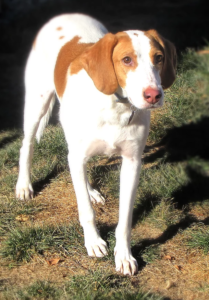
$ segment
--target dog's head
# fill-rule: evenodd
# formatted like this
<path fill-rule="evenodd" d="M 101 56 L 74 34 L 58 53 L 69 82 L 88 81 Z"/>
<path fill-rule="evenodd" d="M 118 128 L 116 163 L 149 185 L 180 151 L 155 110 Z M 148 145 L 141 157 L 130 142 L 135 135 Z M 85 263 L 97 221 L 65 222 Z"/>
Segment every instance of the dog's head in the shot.
<path fill-rule="evenodd" d="M 114 34 L 108 33 L 96 43 L 84 51 L 80 58 L 83 67 L 92 79 L 97 89 L 105 94 L 110 95 L 116 92 L 119 87 L 121 87 L 134 106 L 140 109 L 156 108 L 162 105 L 164 96 L 163 90 L 171 86 L 175 79 L 176 63 L 176 52 L 173 44 L 161 36 L 154 30 L 145 31 L 129 30 L 131 31 L 121 32 Z"/>

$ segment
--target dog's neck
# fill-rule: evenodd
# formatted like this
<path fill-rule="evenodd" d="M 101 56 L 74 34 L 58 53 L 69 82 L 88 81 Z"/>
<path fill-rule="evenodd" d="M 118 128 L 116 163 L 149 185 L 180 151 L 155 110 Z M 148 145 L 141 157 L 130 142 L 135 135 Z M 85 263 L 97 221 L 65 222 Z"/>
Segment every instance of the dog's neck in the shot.
<path fill-rule="evenodd" d="M 116 100 L 117 103 L 122 103 L 127 104 L 131 102 L 129 100 L 128 97 L 124 97 L 120 95 L 120 94 L 115 92 L 114 95 L 115 95 L 117 99 Z"/>
<path fill-rule="evenodd" d="M 128 121 L 128 125 L 127 123 L 128 126 L 131 122 L 137 109 L 130 101 L 128 97 L 124 97 L 122 96 L 117 92 L 114 93 L 114 94 L 116 97 L 116 102 L 119 103 L 126 104 L 130 104 L 130 116 Z"/>

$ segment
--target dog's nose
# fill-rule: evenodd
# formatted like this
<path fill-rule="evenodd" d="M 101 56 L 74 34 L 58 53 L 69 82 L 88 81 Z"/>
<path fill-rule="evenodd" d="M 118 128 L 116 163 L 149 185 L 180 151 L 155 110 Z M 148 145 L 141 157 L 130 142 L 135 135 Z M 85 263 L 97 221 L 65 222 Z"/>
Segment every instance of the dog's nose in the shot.
<path fill-rule="evenodd" d="M 161 99 L 162 95 L 161 91 L 157 89 L 154 89 L 150 87 L 148 87 L 144 92 L 143 96 L 144 96 L 145 101 L 151 104 L 155 104 L 156 103 Z"/>

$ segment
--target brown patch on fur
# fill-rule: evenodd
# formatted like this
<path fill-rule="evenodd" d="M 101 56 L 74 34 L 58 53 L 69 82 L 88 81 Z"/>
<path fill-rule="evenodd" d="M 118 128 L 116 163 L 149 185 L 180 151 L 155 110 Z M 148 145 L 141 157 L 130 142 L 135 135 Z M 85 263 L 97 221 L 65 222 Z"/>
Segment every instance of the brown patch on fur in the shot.
<path fill-rule="evenodd" d="M 176 50 L 174 45 L 169 41 L 164 38 L 160 35 L 158 33 L 156 30 L 150 30 L 143 33 L 150 39 L 151 43 L 151 48 L 150 55 L 151 61 L 155 64 L 154 57 L 161 52 L 164 54 L 164 60 L 163 65 L 162 63 L 160 67 L 161 69 L 160 76 L 161 74 L 161 82 L 163 89 L 166 89 L 170 87 L 173 83 L 175 79 L 176 75 L 176 66 L 177 62 L 176 55 Z"/>
<path fill-rule="evenodd" d="M 63 39 L 64 37 L 65 36 L 60 36 L 59 39 Z"/>
<path fill-rule="evenodd" d="M 156 55 L 160 54 L 164 56 L 164 49 L 159 43 L 156 39 L 151 36 L 150 36 L 145 33 L 145 34 L 150 40 L 151 49 L 149 54 L 150 58 L 151 61 L 153 65 L 156 65 L 156 61 L 155 59 Z M 161 70 L 162 69 L 163 61 L 162 61 L 160 65 Z M 160 67 L 158 66 L 157 66 L 158 68 Z"/>
<path fill-rule="evenodd" d="M 62 98 L 64 92 L 67 80 L 67 72 L 70 65 L 84 50 L 92 44 L 88 44 L 78 43 L 80 38 L 81 37 L 75 36 L 72 40 L 66 43 L 61 49 L 58 55 L 55 67 L 54 74 L 54 79 L 57 95 Z"/>
<path fill-rule="evenodd" d="M 115 92 L 118 87 L 118 83 L 115 72 L 112 59 L 113 49 L 117 43 L 117 39 L 115 35 L 108 33 L 101 39 L 91 47 L 85 51 L 85 52 L 81 57 L 80 63 L 92 79 L 97 89 L 103 93 L 109 95 Z"/>
<path fill-rule="evenodd" d="M 138 34 L 136 33 L 133 34 L 138 37 Z"/>
<path fill-rule="evenodd" d="M 118 41 L 113 53 L 113 58 L 114 66 L 119 85 L 124 88 L 126 85 L 126 81 L 127 75 L 130 70 L 134 71 L 138 65 L 137 58 L 137 56 L 133 47 L 131 38 L 129 37 L 127 33 L 123 32 L 120 32 L 116 34 Z M 123 64 L 122 59 L 127 56 L 132 58 L 132 65 L 127 66 Z"/>
<path fill-rule="evenodd" d="M 38 32 L 35 37 L 32 45 L 32 49 L 35 50 L 37 42 L 37 37 L 38 39 L 39 32 Z"/>
<path fill-rule="evenodd" d="M 62 27 L 57 27 L 56 30 L 58 31 L 62 30 Z"/>
<path fill-rule="evenodd" d="M 121 87 L 125 87 L 126 83 L 126 79 L 128 71 L 135 69 L 137 66 L 137 60 L 132 44 L 130 37 L 124 32 L 120 32 L 114 35 L 110 33 L 107 34 L 100 40 L 91 47 L 87 49 L 81 57 L 80 63 L 84 68 L 92 79 L 97 89 L 103 93 L 109 95 L 113 94 L 117 90 L 119 83 Z M 126 56 L 131 56 L 133 61 L 133 66 L 125 66 L 121 60 Z M 71 71 L 73 67 L 73 62 L 71 69 Z"/>
<path fill-rule="evenodd" d="M 36 37 L 33 42 L 32 47 L 34 50 L 36 46 L 36 43 L 37 37 Z"/>
<path fill-rule="evenodd" d="M 134 71 L 137 66 L 137 57 L 133 48 L 131 39 L 125 32 L 120 32 L 115 35 L 110 33 L 107 34 L 95 44 L 78 44 L 79 38 L 78 36 L 73 38 L 70 42 L 66 43 L 61 49 L 56 62 L 54 76 L 56 90 L 59 97 L 62 97 L 65 89 L 67 77 L 67 72 L 69 67 L 70 74 L 76 74 L 83 68 L 84 68 L 93 81 L 98 90 L 107 95 L 111 95 L 117 90 L 118 86 L 125 87 L 127 74 L 130 70 Z M 132 59 L 133 64 L 129 66 L 123 65 L 122 59 L 129 55 Z"/>

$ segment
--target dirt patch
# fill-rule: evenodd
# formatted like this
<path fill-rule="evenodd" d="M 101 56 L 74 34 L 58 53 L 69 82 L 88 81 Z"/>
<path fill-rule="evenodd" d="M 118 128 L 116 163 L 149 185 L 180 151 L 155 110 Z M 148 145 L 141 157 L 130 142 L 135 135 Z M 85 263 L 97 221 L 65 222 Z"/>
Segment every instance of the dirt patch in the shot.
<path fill-rule="evenodd" d="M 147 265 L 142 271 L 139 277 L 140 283 L 142 286 L 146 285 L 146 289 L 150 289 L 152 291 L 176 300 L 184 299 L 193 300 L 191 299 L 208 300 L 208 294 L 205 292 L 209 285 L 209 268 L 208 263 L 209 255 L 205 255 L 199 250 L 189 250 L 182 242 L 182 235 L 178 234 L 178 235 L 161 247 L 161 259 Z"/>

